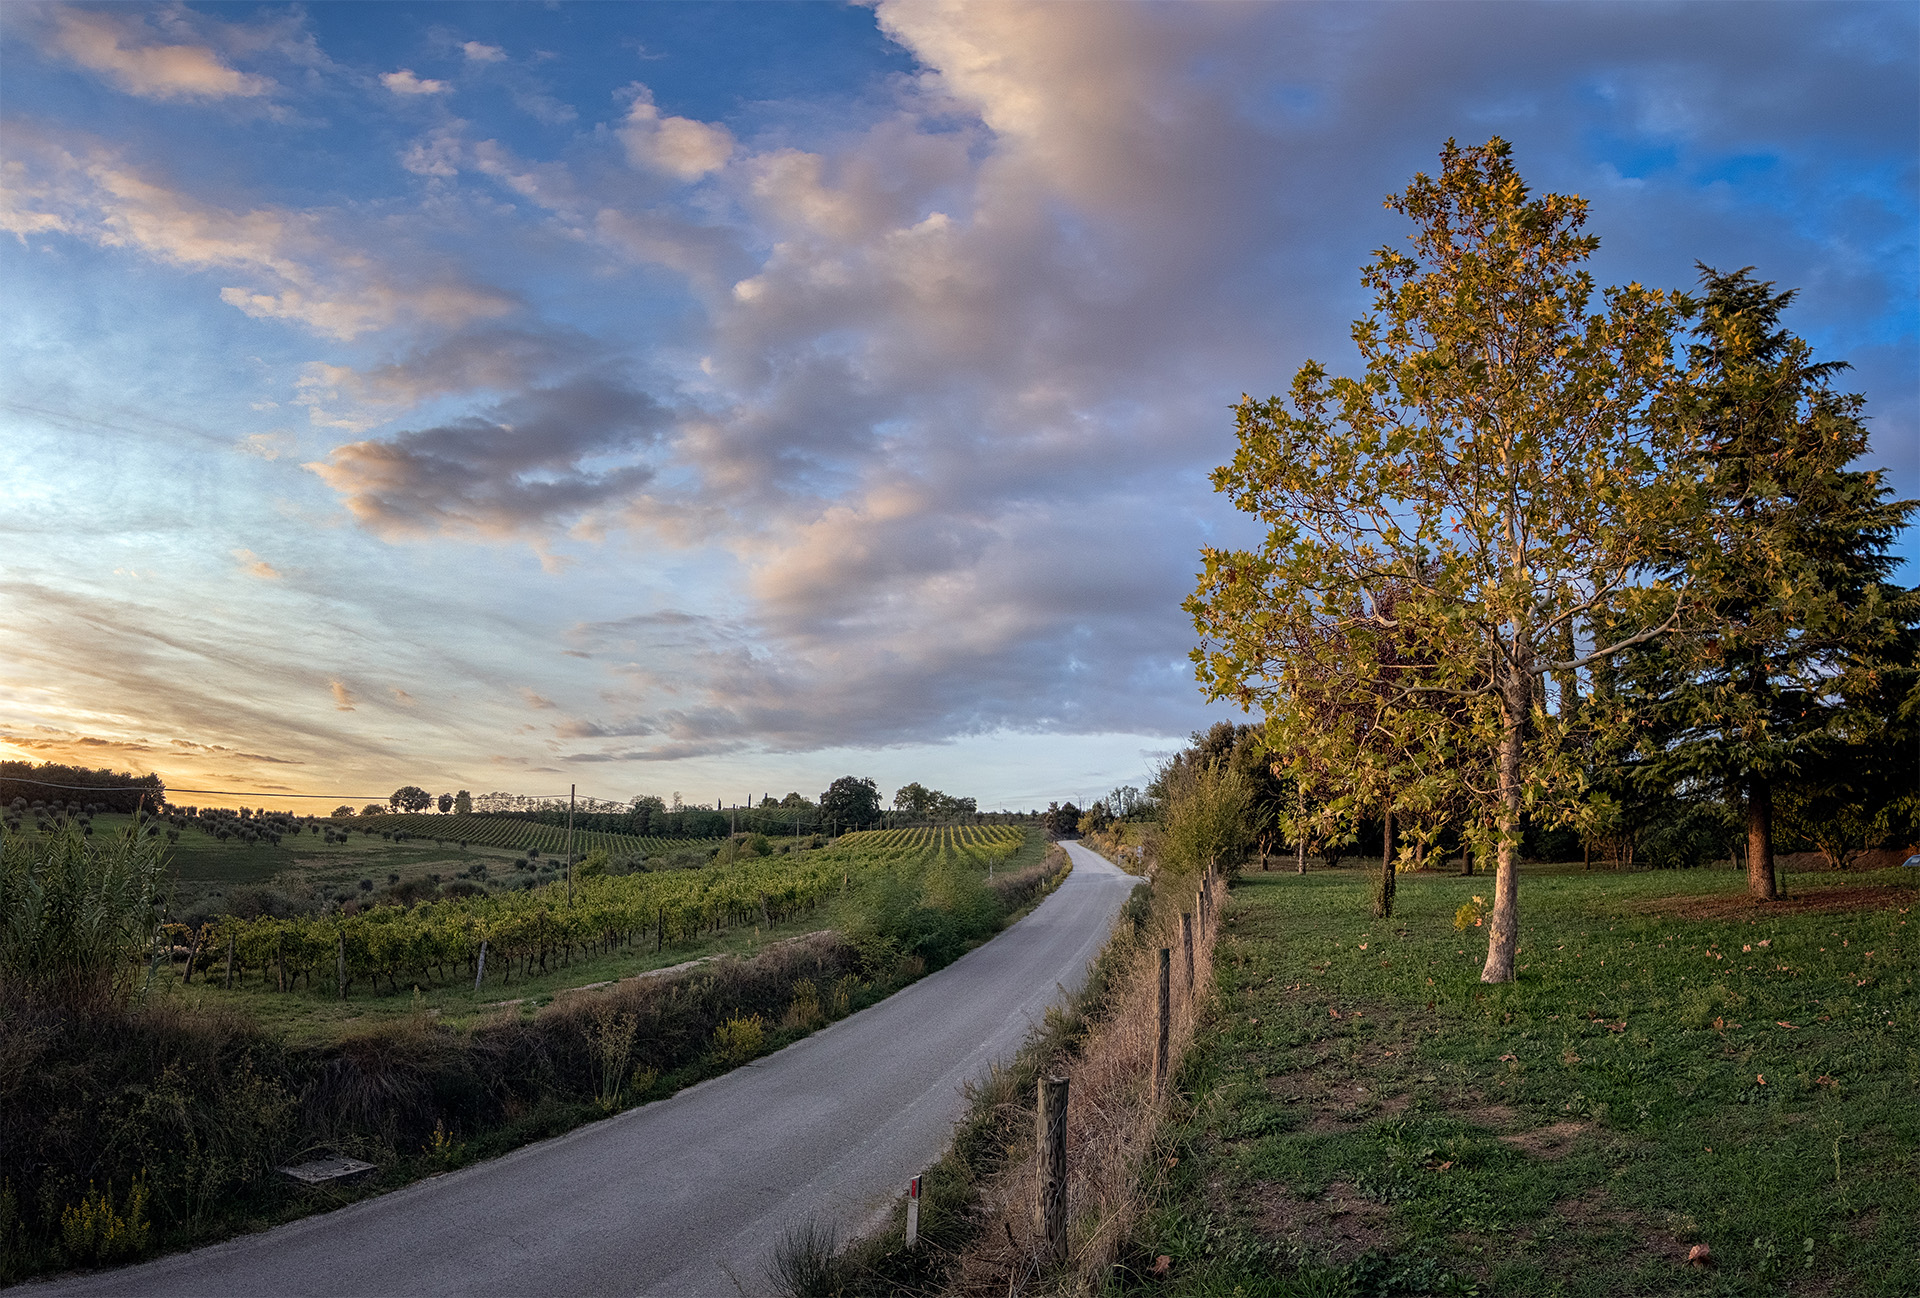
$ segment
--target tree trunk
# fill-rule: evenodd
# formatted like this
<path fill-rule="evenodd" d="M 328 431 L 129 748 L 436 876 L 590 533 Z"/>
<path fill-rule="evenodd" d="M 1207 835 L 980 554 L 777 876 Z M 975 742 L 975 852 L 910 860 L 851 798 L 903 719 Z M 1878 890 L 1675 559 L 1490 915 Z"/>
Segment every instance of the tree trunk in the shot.
<path fill-rule="evenodd" d="M 1383 853 L 1381 871 L 1375 891 L 1372 914 L 1378 918 L 1390 918 L 1392 913 L 1396 882 L 1394 860 L 1394 820 L 1390 797 L 1385 806 L 1383 832 Z"/>
<path fill-rule="evenodd" d="M 1498 811 L 1498 848 L 1494 902 L 1489 921 L 1489 948 L 1481 979 L 1486 983 L 1513 982 L 1518 931 L 1517 878 L 1519 861 L 1522 800 L 1520 768 L 1523 735 L 1531 699 L 1529 675 L 1509 664 L 1502 692 L 1503 730 L 1498 749 L 1499 806 Z"/>
<path fill-rule="evenodd" d="M 1777 897 L 1771 836 L 1772 803 L 1770 782 L 1766 778 L 1750 774 L 1748 781 L 1748 825 L 1747 868 L 1749 892 L 1755 899 L 1772 901 Z"/>
<path fill-rule="evenodd" d="M 1306 872 L 1306 857 L 1304 837 L 1298 837 L 1295 846 L 1296 869 L 1297 873 L 1303 876 Z"/>

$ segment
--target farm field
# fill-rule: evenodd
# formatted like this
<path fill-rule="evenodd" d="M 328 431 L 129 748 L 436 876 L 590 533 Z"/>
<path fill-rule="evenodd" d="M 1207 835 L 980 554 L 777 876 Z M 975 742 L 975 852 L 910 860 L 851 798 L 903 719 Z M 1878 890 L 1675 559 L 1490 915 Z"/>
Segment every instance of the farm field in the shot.
<path fill-rule="evenodd" d="M 310 903 L 408 883 L 438 885 L 460 877 L 484 887 L 519 886 L 529 875 L 510 876 L 514 863 L 535 852 L 533 876 L 553 877 L 564 860 L 564 830 L 503 817 L 390 815 L 381 817 L 313 820 L 320 833 L 306 827 L 275 842 L 221 838 L 190 822 L 170 845 L 169 866 L 175 882 L 174 915 L 219 909 L 230 889 L 273 885 L 297 901 Z M 621 866 L 636 860 L 685 862 L 683 858 L 710 853 L 721 840 L 635 838 L 627 835 L 576 833 L 576 856 L 603 849 Z M 111 836 L 128 826 L 131 816 L 101 812 L 91 818 L 96 836 Z"/>
<path fill-rule="evenodd" d="M 565 991 L 720 954 L 749 954 L 808 931 L 859 924 L 872 906 L 871 887 L 905 871 L 918 875 L 953 868 L 979 873 L 1026 868 L 1045 854 L 1045 837 L 1007 826 L 959 829 L 847 835 L 823 847 L 762 857 L 729 849 L 703 868 L 578 879 L 570 905 L 563 873 L 531 886 L 402 906 L 373 904 L 355 914 L 243 919 L 229 915 L 172 925 L 173 956 L 157 971 L 156 990 L 198 1007 L 234 1007 L 291 1039 L 310 1040 L 424 1012 L 454 1026 L 509 1006 L 529 1016 Z M 481 941 L 489 944 L 484 974 L 476 987 Z M 413 864 L 459 862 L 441 852 Z"/>
<path fill-rule="evenodd" d="M 1367 871 L 1247 874 L 1235 886 L 1218 952 L 1216 1021 L 1181 1078 L 1192 1101 L 1149 1179 L 1153 1206 L 1133 1235 L 1134 1274 L 1168 1257 L 1154 1291 L 1179 1294 L 1460 1293 L 1549 1295 L 1838 1293 L 1887 1296 L 1920 1292 L 1920 1000 L 1920 880 L 1912 870 L 1795 875 L 1783 902 L 1753 905 L 1734 872 L 1593 873 L 1530 867 L 1523 889 L 1518 983 L 1480 985 L 1485 936 L 1469 920 L 1490 879 L 1404 875 L 1392 921 L 1369 917 Z M 1687 1265 L 1694 1244 L 1710 1248 L 1710 1265 Z"/>

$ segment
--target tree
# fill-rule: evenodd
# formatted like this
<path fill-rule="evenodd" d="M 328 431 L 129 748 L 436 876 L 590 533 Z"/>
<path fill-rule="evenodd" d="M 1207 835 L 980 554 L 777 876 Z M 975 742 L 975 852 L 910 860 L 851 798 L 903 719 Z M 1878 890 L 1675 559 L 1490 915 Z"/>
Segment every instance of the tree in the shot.
<path fill-rule="evenodd" d="M 363 817 L 379 816 L 385 814 L 386 808 L 380 803 L 370 803 L 363 806 L 359 814 Z"/>
<path fill-rule="evenodd" d="M 952 820 L 967 815 L 974 815 L 977 811 L 977 801 L 971 797 L 956 797 L 934 789 L 928 796 L 926 813 L 930 818 Z"/>
<path fill-rule="evenodd" d="M 893 800 L 893 808 L 916 818 L 924 818 L 928 815 L 934 793 L 916 781 L 897 790 Z"/>
<path fill-rule="evenodd" d="M 408 785 L 398 789 L 389 797 L 389 805 L 396 811 L 415 813 L 422 812 L 432 805 L 433 797 L 420 787 Z"/>
<path fill-rule="evenodd" d="M 471 815 L 473 810 L 473 799 L 471 793 L 465 790 L 460 790 L 454 796 L 454 813 L 460 815 Z"/>
<path fill-rule="evenodd" d="M 1051 802 L 1043 818 L 1043 825 L 1047 833 L 1055 839 L 1070 838 L 1078 836 L 1081 812 L 1072 802 Z"/>
<path fill-rule="evenodd" d="M 437 806 L 440 814 L 449 814 L 453 809 L 455 802 L 454 795 L 447 793 L 442 793 L 437 800 Z"/>
<path fill-rule="evenodd" d="M 1166 764 L 1155 780 L 1164 791 L 1161 830 L 1164 855 L 1176 866 L 1198 869 L 1217 864 L 1229 871 L 1235 871 L 1253 838 L 1254 793 L 1246 773 L 1218 760 L 1196 760 L 1191 749 Z"/>
<path fill-rule="evenodd" d="M 1579 771 L 1564 760 L 1556 721 L 1536 700 L 1536 682 L 1573 674 L 1667 630 L 1681 604 L 1662 583 L 1634 585 L 1651 554 L 1687 519 L 1691 498 L 1670 476 L 1675 426 L 1646 418 L 1668 378 L 1675 300 L 1636 285 L 1607 290 L 1602 311 L 1589 313 L 1594 283 L 1582 265 L 1597 247 L 1578 196 L 1531 196 L 1498 137 L 1479 147 L 1445 146 L 1440 177 L 1420 176 L 1388 205 L 1414 221 L 1411 254 L 1383 248 L 1363 273 L 1374 308 L 1351 329 L 1366 374 L 1334 380 L 1312 360 L 1297 372 L 1289 398 L 1243 399 L 1237 408 L 1239 450 L 1213 483 L 1269 529 L 1258 552 L 1207 550 L 1197 592 L 1186 602 L 1202 640 L 1193 657 L 1207 695 L 1263 708 L 1270 746 L 1301 761 L 1338 755 L 1384 780 L 1407 749 L 1482 744 L 1496 753 L 1493 787 L 1468 790 L 1486 801 L 1499 848 L 1484 981 L 1511 982 L 1518 931 L 1517 881 L 1523 810 L 1549 815 L 1579 787 Z M 1380 698 L 1381 741 L 1357 747 L 1313 731 L 1321 702 L 1357 691 Z M 1603 603 L 1637 624 L 1621 638 L 1569 653 L 1566 634 Z M 1290 651 L 1314 635 L 1340 656 L 1340 670 L 1322 678 L 1298 670 Z M 1442 779 L 1446 763 L 1428 760 L 1427 778 Z"/>
<path fill-rule="evenodd" d="M 878 820 L 881 812 L 881 798 L 874 779 L 843 776 L 834 781 L 820 799 L 820 809 L 822 816 L 842 826 L 859 829 Z"/>
<path fill-rule="evenodd" d="M 354 809 L 349 805 L 343 804 L 335 808 L 331 814 L 335 818 L 353 817 L 354 813 Z"/>
<path fill-rule="evenodd" d="M 1893 500 L 1880 471 L 1847 468 L 1868 450 L 1863 397 L 1834 392 L 1830 381 L 1847 368 L 1845 362 L 1816 362 L 1811 347 L 1780 324 L 1795 294 L 1754 278 L 1749 267 L 1726 274 L 1702 265 L 1703 308 L 1688 355 L 1687 382 L 1669 417 L 1692 426 L 1697 445 L 1691 463 L 1706 492 L 1712 542 L 1672 549 L 1662 567 L 1669 577 L 1687 582 L 1699 612 L 1696 630 L 1651 658 L 1642 702 L 1663 727 L 1650 775 L 1661 786 L 1687 779 L 1712 781 L 1745 800 L 1749 894 L 1765 901 L 1775 897 L 1773 826 L 1776 792 L 1785 783 L 1798 809 L 1818 809 L 1809 834 L 1832 859 L 1842 860 L 1874 814 L 1855 793 L 1871 784 L 1874 743 L 1860 738 L 1883 731 L 1915 678 L 1911 632 L 1920 621 L 1920 597 L 1887 584 L 1895 563 L 1887 550 L 1917 503 Z"/>

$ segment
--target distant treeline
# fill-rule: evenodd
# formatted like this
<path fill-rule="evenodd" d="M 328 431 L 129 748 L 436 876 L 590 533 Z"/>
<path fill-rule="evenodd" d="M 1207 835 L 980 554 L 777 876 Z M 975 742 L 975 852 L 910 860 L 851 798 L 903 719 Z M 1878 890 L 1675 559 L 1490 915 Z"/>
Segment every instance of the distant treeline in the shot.
<path fill-rule="evenodd" d="M 740 832 L 794 833 L 797 818 L 800 833 L 813 833 L 818 826 L 819 812 L 811 807 L 798 811 L 771 808 L 730 811 L 686 807 L 676 812 L 642 804 L 617 813 L 575 811 L 572 822 L 576 830 L 658 837 L 705 839 L 727 837 L 737 825 Z M 485 815 L 563 827 L 569 822 L 565 805 L 531 810 L 476 812 Z"/>
<path fill-rule="evenodd" d="M 165 804 L 165 786 L 157 775 L 136 776 L 129 773 L 45 763 L 35 766 L 23 761 L 0 761 L 0 805 L 10 804 L 17 798 L 32 803 L 77 803 L 112 812 L 132 812 L 143 803 L 149 812 Z"/>

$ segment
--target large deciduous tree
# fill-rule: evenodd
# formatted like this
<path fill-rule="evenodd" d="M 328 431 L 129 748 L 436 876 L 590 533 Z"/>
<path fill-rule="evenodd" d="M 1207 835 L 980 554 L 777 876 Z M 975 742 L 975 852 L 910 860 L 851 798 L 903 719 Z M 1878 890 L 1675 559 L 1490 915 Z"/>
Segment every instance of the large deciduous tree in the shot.
<path fill-rule="evenodd" d="M 408 785 L 398 789 L 389 797 L 389 804 L 394 810 L 412 813 L 422 812 L 433 805 L 433 796 L 421 787 Z"/>
<path fill-rule="evenodd" d="M 1887 550 L 1916 503 L 1892 500 L 1880 470 L 1848 468 L 1869 449 L 1861 396 L 1835 392 L 1830 383 L 1846 363 L 1814 361 L 1810 345 L 1783 327 L 1781 317 L 1796 295 L 1754 278 L 1750 267 L 1727 274 L 1701 266 L 1702 308 L 1684 384 L 1667 414 L 1694 432 L 1694 469 L 1705 490 L 1711 542 L 1674 548 L 1664 568 L 1691 588 L 1697 630 L 1649 657 L 1640 707 L 1661 721 L 1657 759 L 1647 765 L 1660 787 L 1687 779 L 1723 785 L 1745 802 L 1749 892 L 1762 901 L 1776 896 L 1773 850 L 1775 793 L 1784 784 L 1798 807 L 1821 807 L 1813 837 L 1842 830 L 1848 817 L 1869 820 L 1891 756 L 1912 751 L 1892 733 L 1913 709 L 1913 629 L 1920 620 L 1920 598 L 1887 583 L 1895 564 Z"/>
<path fill-rule="evenodd" d="M 820 810 L 823 817 L 842 826 L 859 829 L 879 819 L 881 812 L 881 797 L 874 779 L 843 776 L 834 781 L 820 799 Z"/>
<path fill-rule="evenodd" d="M 1664 630 L 1679 605 L 1667 589 L 1633 584 L 1650 556 L 1693 504 L 1666 471 L 1677 450 L 1675 424 L 1645 418 L 1668 379 L 1675 300 L 1636 285 L 1606 290 L 1598 309 L 1585 263 L 1597 246 L 1578 196 L 1530 196 L 1502 139 L 1475 148 L 1446 144 L 1439 177 L 1420 176 L 1388 205 L 1414 222 L 1411 252 L 1382 249 L 1362 273 L 1374 307 L 1351 331 L 1365 368 L 1361 378 L 1333 378 L 1312 360 L 1297 372 L 1290 395 L 1238 404 L 1238 453 L 1213 482 L 1269 529 L 1258 551 L 1207 550 L 1197 592 L 1186 603 L 1201 636 L 1196 673 L 1209 695 L 1263 708 L 1271 746 L 1307 770 L 1327 758 L 1371 768 L 1383 783 L 1408 751 L 1478 742 L 1493 750 L 1492 779 L 1464 789 L 1482 799 L 1499 852 L 1484 981 L 1512 981 L 1518 932 L 1517 879 L 1523 814 L 1544 814 L 1578 786 L 1579 770 L 1563 758 L 1555 719 L 1537 698 L 1536 681 L 1565 677 Z M 1373 700 L 1366 745 L 1315 730 L 1326 707 L 1364 694 Z M 1639 623 L 1617 639 L 1568 651 L 1569 632 L 1604 604 Z M 1341 657 L 1333 672 L 1303 671 L 1290 650 L 1306 639 Z"/>

